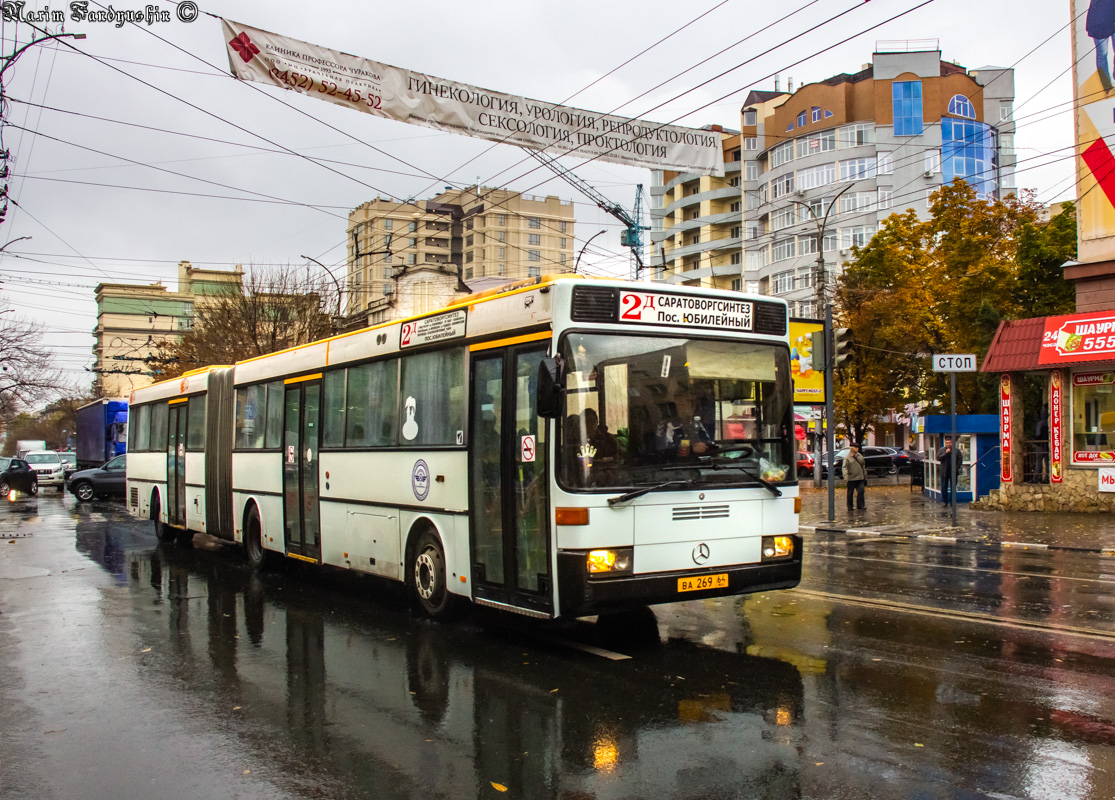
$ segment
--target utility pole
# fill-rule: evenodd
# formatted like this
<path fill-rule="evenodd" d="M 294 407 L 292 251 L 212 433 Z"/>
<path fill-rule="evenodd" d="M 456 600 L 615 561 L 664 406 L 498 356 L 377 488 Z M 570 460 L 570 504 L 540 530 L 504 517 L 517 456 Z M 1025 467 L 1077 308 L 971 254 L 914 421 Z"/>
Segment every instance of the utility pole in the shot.
<path fill-rule="evenodd" d="M 831 299 L 827 290 L 826 267 L 824 256 L 824 241 L 829 215 L 843 193 L 849 190 L 854 184 L 850 182 L 836 194 L 826 209 L 823 217 L 819 218 L 811 205 L 800 201 L 790 201 L 806 209 L 817 227 L 817 268 L 814 283 L 818 304 L 824 308 L 824 328 L 823 335 L 825 344 L 823 356 L 825 403 L 825 416 L 822 421 L 825 429 L 826 447 L 825 461 L 828 474 L 828 498 L 829 522 L 835 521 L 835 485 L 834 462 L 835 438 L 833 383 L 834 343 Z M 818 449 L 820 440 L 818 435 L 815 439 L 814 485 L 819 488 L 821 477 L 821 461 Z"/>

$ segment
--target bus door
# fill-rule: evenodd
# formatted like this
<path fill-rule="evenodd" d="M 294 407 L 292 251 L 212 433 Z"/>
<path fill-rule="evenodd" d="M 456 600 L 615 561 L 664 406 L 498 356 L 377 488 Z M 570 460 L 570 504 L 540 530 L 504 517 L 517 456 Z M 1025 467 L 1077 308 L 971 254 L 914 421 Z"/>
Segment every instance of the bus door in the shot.
<path fill-rule="evenodd" d="M 168 411 L 167 482 L 167 508 L 168 524 L 183 528 L 186 524 L 185 512 L 186 506 L 186 492 L 185 457 L 187 430 L 187 400 L 183 398 L 171 402 Z"/>
<path fill-rule="evenodd" d="M 552 590 L 546 421 L 536 416 L 535 389 L 539 362 L 547 356 L 546 344 L 531 343 L 519 346 L 494 349 L 489 345 L 475 345 L 472 354 L 470 445 L 470 538 L 474 597 L 480 601 L 511 607 L 531 615 L 552 616 Z"/>
<path fill-rule="evenodd" d="M 283 451 L 283 484 L 285 535 L 285 549 L 288 555 L 314 561 L 320 561 L 319 470 L 321 375 L 315 375 L 308 378 L 289 379 L 285 385 Z"/>

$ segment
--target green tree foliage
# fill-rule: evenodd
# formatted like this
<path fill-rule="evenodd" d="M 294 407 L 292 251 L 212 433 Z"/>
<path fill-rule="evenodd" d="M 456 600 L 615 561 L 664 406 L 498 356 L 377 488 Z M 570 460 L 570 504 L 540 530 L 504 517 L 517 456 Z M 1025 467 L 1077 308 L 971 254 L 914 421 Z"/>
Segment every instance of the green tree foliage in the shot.
<path fill-rule="evenodd" d="M 981 200 L 970 186 L 959 180 L 935 192 L 929 220 L 920 220 L 913 211 L 892 215 L 868 245 L 859 249 L 838 281 L 835 300 L 838 324 L 852 328 L 857 344 L 853 366 L 837 377 L 835 397 L 838 415 L 858 439 L 885 412 L 918 401 L 949 403 L 949 376 L 933 372 L 929 356 L 934 353 L 974 353 L 983 360 L 1000 320 L 1072 312 L 1074 303 L 1073 287 L 1061 277 L 1060 264 L 1076 255 L 1075 217 L 1071 205 L 1045 225 L 1040 223 L 1033 197 Z M 993 413 L 997 408 L 997 378 L 976 373 L 957 376 L 957 405 L 959 413 Z"/>

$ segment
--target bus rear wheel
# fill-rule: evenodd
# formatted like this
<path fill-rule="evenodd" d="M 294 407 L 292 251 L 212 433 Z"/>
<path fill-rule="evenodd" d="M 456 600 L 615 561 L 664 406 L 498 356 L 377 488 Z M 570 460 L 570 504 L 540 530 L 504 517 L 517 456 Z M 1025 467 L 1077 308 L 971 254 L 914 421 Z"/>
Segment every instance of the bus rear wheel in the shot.
<path fill-rule="evenodd" d="M 157 494 L 153 497 L 151 509 L 151 518 L 154 522 L 156 538 L 161 542 L 168 543 L 173 542 L 176 538 L 177 533 L 174 528 L 162 521 L 161 516 L 161 504 Z"/>
<path fill-rule="evenodd" d="M 249 566 L 253 571 L 260 572 L 266 567 L 268 551 L 263 547 L 261 526 L 258 514 L 253 510 L 249 515 L 245 528 L 244 544 Z"/>
<path fill-rule="evenodd" d="M 410 581 L 415 597 L 425 613 L 433 619 L 446 620 L 455 617 L 460 611 L 460 599 L 448 591 L 448 585 L 443 546 L 437 534 L 431 531 L 426 531 L 419 536 L 413 552 Z"/>

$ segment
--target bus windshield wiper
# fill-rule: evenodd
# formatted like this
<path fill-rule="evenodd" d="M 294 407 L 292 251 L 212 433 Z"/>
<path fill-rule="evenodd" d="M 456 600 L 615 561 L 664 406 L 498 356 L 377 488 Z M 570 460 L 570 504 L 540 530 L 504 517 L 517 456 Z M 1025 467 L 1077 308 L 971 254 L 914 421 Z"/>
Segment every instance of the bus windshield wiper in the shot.
<path fill-rule="evenodd" d="M 646 494 L 674 486 L 693 486 L 693 480 L 673 480 L 650 486 L 636 489 L 614 498 L 609 498 L 607 502 L 611 506 L 637 498 Z"/>
<path fill-rule="evenodd" d="M 783 493 L 778 486 L 762 478 L 741 465 L 735 464 L 713 463 L 710 468 L 717 470 L 734 469 L 742 472 L 768 489 L 776 497 L 781 497 Z"/>

